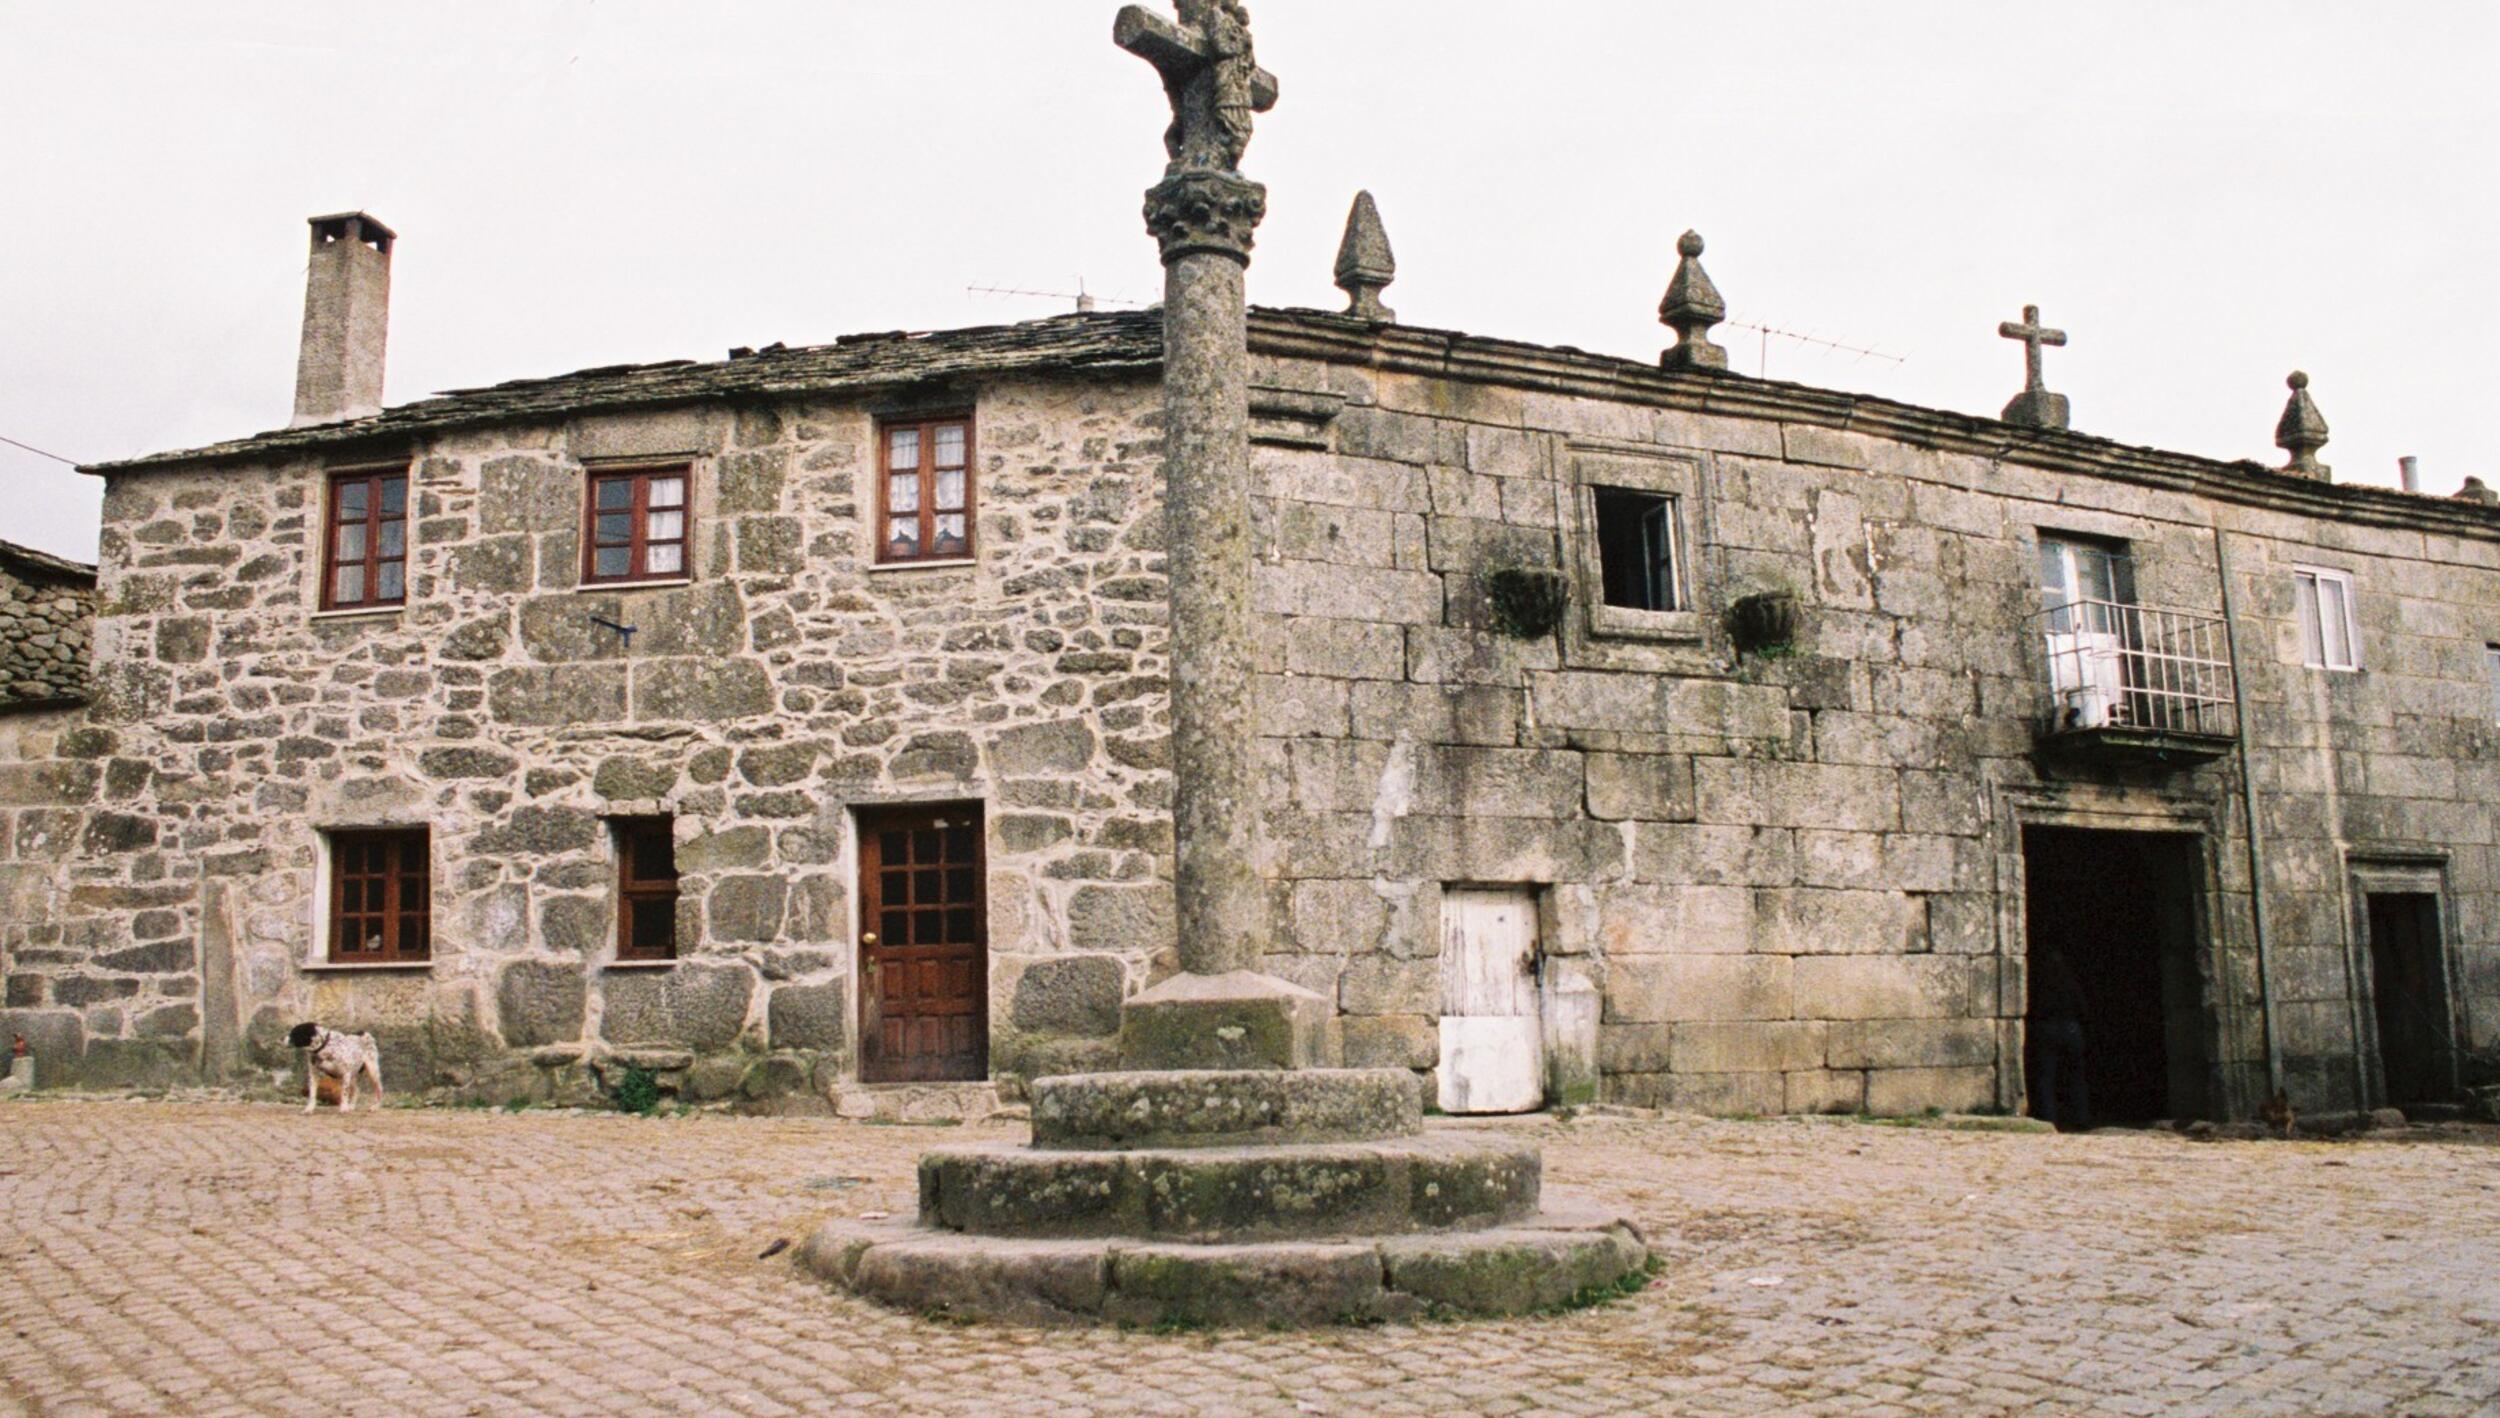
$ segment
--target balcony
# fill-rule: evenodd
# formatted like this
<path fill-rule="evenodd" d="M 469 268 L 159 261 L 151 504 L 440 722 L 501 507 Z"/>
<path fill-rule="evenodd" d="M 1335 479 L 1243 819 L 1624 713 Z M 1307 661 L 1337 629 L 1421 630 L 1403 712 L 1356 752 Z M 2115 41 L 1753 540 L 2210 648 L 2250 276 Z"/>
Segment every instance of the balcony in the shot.
<path fill-rule="evenodd" d="M 2044 753 L 2074 761 L 2156 767 L 2189 766 L 2228 754 L 2237 740 L 2237 714 L 2227 625 L 2221 616 L 2107 600 L 2076 599 L 2034 616 L 2046 655 L 2052 709 L 2038 743 Z"/>

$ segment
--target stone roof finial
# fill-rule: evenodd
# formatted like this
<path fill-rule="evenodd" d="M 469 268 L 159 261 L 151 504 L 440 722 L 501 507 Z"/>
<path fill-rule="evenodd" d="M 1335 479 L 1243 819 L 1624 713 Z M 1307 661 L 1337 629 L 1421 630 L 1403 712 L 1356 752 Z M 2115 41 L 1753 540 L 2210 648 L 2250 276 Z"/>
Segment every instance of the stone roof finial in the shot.
<path fill-rule="evenodd" d="M 1378 323 L 1394 323 L 1395 313 L 1380 302 L 1379 295 L 1394 279 L 1397 266 L 1374 199 L 1368 190 L 1358 191 L 1349 212 L 1334 268 L 1335 285 L 1350 297 L 1345 313 Z"/>
<path fill-rule="evenodd" d="M 2000 337 L 2022 341 L 2026 354 L 2026 384 L 2024 390 L 2008 403 L 2000 414 L 2003 422 L 2046 429 L 2064 429 L 2070 426 L 2071 406 L 2068 397 L 2048 390 L 2044 383 L 2041 355 L 2042 347 L 2062 347 L 2068 342 L 2066 332 L 2041 326 L 2038 306 L 2026 304 L 2021 322 L 2000 322 Z"/>
<path fill-rule="evenodd" d="M 2480 477 L 2468 475 L 2464 480 L 2459 490 L 2450 496 L 2455 499 L 2483 505 L 2500 504 L 2500 493 L 2488 486 Z"/>
<path fill-rule="evenodd" d="M 1676 241 L 1680 259 L 1659 309 L 1660 322 L 1677 331 L 1678 343 L 1661 353 L 1660 367 L 1671 369 L 1725 369 L 1728 363 L 1726 350 L 1707 339 L 1708 329 L 1726 318 L 1725 303 L 1700 263 L 1705 241 L 1696 231 L 1688 230 Z"/>
<path fill-rule="evenodd" d="M 2329 440 L 2329 427 L 2308 393 L 2309 376 L 2297 370 L 2289 375 L 2286 382 L 2291 393 L 2275 431 L 2274 443 L 2289 454 L 2289 460 L 2281 471 L 2291 475 L 2319 480 L 2329 480 L 2331 469 L 2317 461 L 2316 454 Z"/>

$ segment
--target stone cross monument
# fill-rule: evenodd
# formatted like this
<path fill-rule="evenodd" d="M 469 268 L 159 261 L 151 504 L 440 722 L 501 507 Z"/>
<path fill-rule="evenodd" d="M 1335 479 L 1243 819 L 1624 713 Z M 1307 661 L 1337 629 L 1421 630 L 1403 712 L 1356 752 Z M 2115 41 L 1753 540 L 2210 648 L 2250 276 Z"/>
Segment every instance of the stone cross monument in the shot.
<path fill-rule="evenodd" d="M 1156 66 L 1172 109 L 1164 177 L 1146 193 L 1145 224 L 1158 241 L 1166 271 L 1164 318 L 1165 487 L 1168 552 L 1177 944 L 1183 974 L 1136 997 L 1124 1013 L 1122 1056 L 1134 1067 L 1303 1067 L 1323 1062 L 1332 1010 L 1317 995 L 1254 971 L 1270 935 L 1266 898 L 1255 868 L 1261 814 L 1253 774 L 1252 647 L 1245 276 L 1255 227 L 1264 214 L 1265 188 L 1237 171 L 1256 113 L 1274 106 L 1277 81 L 1257 65 L 1241 0 L 1180 0 L 1178 26 L 1135 4 L 1117 13 L 1114 42 Z"/>
<path fill-rule="evenodd" d="M 1619 1217 L 1546 1206 L 1537 1148 L 1497 1134 L 1426 1134 L 1417 1075 L 1404 1068 L 1336 1069 L 1332 1002 L 1254 970 L 1271 934 L 1254 856 L 1261 807 L 1250 765 L 1252 639 L 1244 272 L 1265 192 L 1236 169 L 1254 114 L 1274 103 L 1275 81 L 1256 66 L 1240 0 L 1182 0 L 1178 26 L 1134 5 L 1119 12 L 1115 41 L 1156 65 L 1173 108 L 1165 178 L 1147 194 L 1146 218 L 1166 264 L 1164 387 L 1179 973 L 1128 1001 L 1122 1020 L 1123 1071 L 1033 1079 L 1031 1145 L 968 1144 L 923 1155 L 917 1223 L 868 1218 L 827 1222 L 798 1251 L 801 1266 L 853 1292 L 923 1314 L 1041 1323 L 1290 1325 L 1406 1319 L 1429 1313 L 1517 1314 L 1636 1284 L 1649 1258 L 1638 1231 Z"/>
<path fill-rule="evenodd" d="M 2043 346 L 2063 347 L 2067 342 L 2066 332 L 2041 326 L 2037 305 L 2026 305 L 2021 322 L 2000 322 L 2000 337 L 2022 341 L 2026 354 L 2026 386 L 2000 413 L 2004 422 L 2042 428 L 2065 429 L 2070 423 L 2070 403 L 2067 397 L 2047 390 L 2043 381 L 2041 350 Z"/>

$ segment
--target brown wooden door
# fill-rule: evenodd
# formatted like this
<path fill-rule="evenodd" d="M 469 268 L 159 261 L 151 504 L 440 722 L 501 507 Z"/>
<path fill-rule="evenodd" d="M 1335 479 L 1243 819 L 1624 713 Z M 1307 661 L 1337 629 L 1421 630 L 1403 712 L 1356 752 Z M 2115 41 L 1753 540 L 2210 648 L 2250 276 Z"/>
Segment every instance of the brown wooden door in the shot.
<path fill-rule="evenodd" d="M 864 812 L 860 815 L 861 921 L 862 1079 L 869 1082 L 977 1080 L 987 1077 L 987 967 L 981 808 L 977 804 Z"/>

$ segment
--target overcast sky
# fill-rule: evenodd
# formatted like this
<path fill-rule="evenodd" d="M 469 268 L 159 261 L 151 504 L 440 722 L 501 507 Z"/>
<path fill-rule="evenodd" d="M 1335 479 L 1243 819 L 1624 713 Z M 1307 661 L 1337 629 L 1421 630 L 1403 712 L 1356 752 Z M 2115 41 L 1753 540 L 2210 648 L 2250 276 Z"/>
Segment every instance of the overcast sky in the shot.
<path fill-rule="evenodd" d="M 2343 481 L 2393 482 L 2398 454 L 2419 453 L 2430 492 L 2500 472 L 2500 260 L 2493 259 L 2500 5 L 1691 4 L 1652 0 L 1252 0 L 1260 56 L 1282 87 L 1244 162 L 1271 194 L 1249 282 L 1256 303 L 1338 307 L 1329 267 L 1352 192 L 1375 191 L 1401 266 L 1386 300 L 1409 322 L 1650 359 L 1671 337 L 1654 322 L 1679 232 L 1698 227 L 1732 316 L 1902 357 L 1900 364 L 1771 339 L 1771 376 L 1991 415 L 2021 386 L 2021 350 L 1995 333 L 2028 302 L 2073 339 L 2046 361 L 2082 432 L 2213 456 L 2268 458 L 2288 370 L 2304 367 L 2336 436 L 2323 455 Z M 1068 302 L 967 293 L 976 284 L 1153 298 L 1160 276 L 1138 207 L 1160 167 L 1164 103 L 1150 68 L 1110 45 L 1112 0 L 807 0 L 803 3 L 44 3 L 0 2 L 0 436 L 88 462 L 271 429 L 289 415 L 309 215 L 363 207 L 397 228 L 388 398 L 612 362 L 720 357 L 730 346 L 1029 319 Z M 92 557 L 98 486 L 55 462 L 0 444 L 0 537 Z M 1722 327 L 1740 369 L 1758 368 L 1759 337 Z"/>

